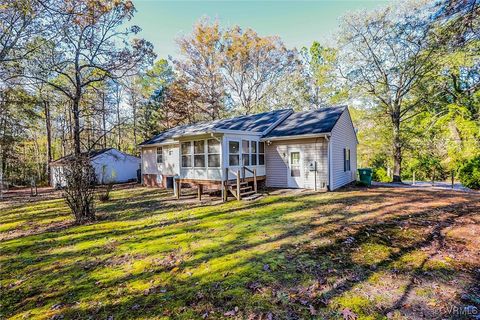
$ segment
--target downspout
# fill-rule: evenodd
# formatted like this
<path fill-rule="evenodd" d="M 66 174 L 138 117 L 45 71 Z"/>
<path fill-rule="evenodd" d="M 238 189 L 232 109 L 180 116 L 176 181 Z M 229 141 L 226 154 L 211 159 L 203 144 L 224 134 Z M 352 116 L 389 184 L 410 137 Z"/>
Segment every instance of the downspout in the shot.
<path fill-rule="evenodd" d="M 327 150 L 328 168 L 328 190 L 331 191 L 332 191 L 332 179 L 331 160 L 331 140 L 328 136 L 324 137 L 327 139 L 328 145 Z"/>
<path fill-rule="evenodd" d="M 314 165 L 315 169 L 314 174 L 314 191 L 317 191 L 317 178 L 318 164 L 319 154 L 318 145 L 318 141 L 319 137 L 318 136 L 315 140 L 315 161 Z"/>

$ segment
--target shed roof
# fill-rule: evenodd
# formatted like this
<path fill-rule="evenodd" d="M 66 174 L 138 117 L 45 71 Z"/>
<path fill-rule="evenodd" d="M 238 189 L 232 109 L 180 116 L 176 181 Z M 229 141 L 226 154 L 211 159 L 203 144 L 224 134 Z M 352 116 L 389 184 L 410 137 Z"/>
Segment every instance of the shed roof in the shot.
<path fill-rule="evenodd" d="M 341 115 L 346 110 L 347 106 L 339 106 L 337 107 L 330 107 L 307 111 L 293 113 L 272 130 L 263 137 L 266 138 L 281 137 L 313 134 L 330 133 Z"/>
<path fill-rule="evenodd" d="M 284 109 L 249 115 L 245 115 L 228 119 L 224 119 L 207 122 L 202 122 L 190 125 L 179 126 L 162 132 L 150 139 L 141 143 L 140 145 L 146 145 L 160 143 L 177 136 L 206 132 L 218 132 L 224 130 L 247 131 L 247 132 L 262 133 L 266 132 L 271 126 L 280 121 L 292 113 L 292 109 Z"/>
<path fill-rule="evenodd" d="M 94 159 L 94 158 L 112 150 L 114 150 L 120 153 L 122 153 L 128 156 L 135 157 L 133 156 L 125 153 L 118 150 L 114 148 L 105 148 L 103 149 L 99 149 L 93 150 L 86 152 L 82 152 L 81 154 L 82 156 L 86 156 L 90 159 Z M 74 154 L 70 154 L 49 163 L 52 164 L 61 164 L 65 162 L 74 158 Z"/>

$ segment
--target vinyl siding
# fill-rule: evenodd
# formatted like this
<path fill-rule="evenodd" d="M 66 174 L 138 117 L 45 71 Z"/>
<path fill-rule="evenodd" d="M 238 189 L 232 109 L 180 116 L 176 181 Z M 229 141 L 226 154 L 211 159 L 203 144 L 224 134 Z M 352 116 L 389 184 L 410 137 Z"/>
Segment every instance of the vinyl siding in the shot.
<path fill-rule="evenodd" d="M 143 147 L 141 152 L 142 162 L 142 174 L 175 175 L 179 173 L 179 149 L 178 145 L 163 145 L 163 164 L 157 164 L 156 159 L 156 153 L 157 147 Z"/>
<path fill-rule="evenodd" d="M 346 109 L 340 117 L 332 130 L 330 142 L 331 142 L 331 155 L 332 185 L 330 189 L 334 190 L 351 182 L 356 180 L 357 162 L 357 142 L 355 133 L 348 109 Z M 350 148 L 350 171 L 344 171 L 344 157 L 343 152 L 344 148 Z"/>
<path fill-rule="evenodd" d="M 300 149 L 302 153 L 303 171 L 303 188 L 314 189 L 315 185 L 315 172 L 308 169 L 308 163 L 311 161 L 317 161 L 317 175 L 316 179 L 317 185 L 317 189 L 325 189 L 327 184 L 328 176 L 327 141 L 323 138 L 311 138 L 307 139 L 288 140 L 276 141 L 272 141 L 271 144 L 266 143 L 266 183 L 268 187 L 276 187 L 283 188 L 288 187 L 288 159 L 284 158 L 282 154 L 288 154 L 288 149 Z"/>

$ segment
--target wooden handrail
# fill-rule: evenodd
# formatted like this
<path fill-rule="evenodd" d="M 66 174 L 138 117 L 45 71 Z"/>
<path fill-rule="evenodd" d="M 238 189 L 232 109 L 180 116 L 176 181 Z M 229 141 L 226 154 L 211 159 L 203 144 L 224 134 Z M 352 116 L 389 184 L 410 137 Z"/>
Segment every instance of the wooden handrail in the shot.
<path fill-rule="evenodd" d="M 255 169 L 253 170 L 249 169 L 248 167 L 244 166 L 244 168 L 243 166 L 244 170 L 248 171 L 253 174 Z"/>
<path fill-rule="evenodd" d="M 254 170 L 248 168 L 248 167 L 245 166 L 243 167 L 244 171 L 245 172 L 245 170 L 251 173 L 252 173 L 254 182 L 254 190 L 256 194 L 257 191 L 257 181 L 256 168 L 252 169 Z M 244 177 L 245 179 L 245 174 L 244 172 Z"/>

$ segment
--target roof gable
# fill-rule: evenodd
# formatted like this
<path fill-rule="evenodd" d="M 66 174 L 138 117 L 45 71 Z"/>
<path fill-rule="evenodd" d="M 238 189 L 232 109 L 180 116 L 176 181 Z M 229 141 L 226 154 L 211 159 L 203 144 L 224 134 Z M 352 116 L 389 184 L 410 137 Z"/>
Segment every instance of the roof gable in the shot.
<path fill-rule="evenodd" d="M 342 113 L 347 109 L 344 105 L 339 107 L 331 107 L 314 110 L 293 113 L 267 134 L 263 137 L 265 138 L 282 137 L 315 134 L 327 133 L 331 132 Z"/>
<path fill-rule="evenodd" d="M 209 122 L 202 122 L 190 125 L 181 126 L 166 130 L 146 141 L 141 143 L 140 145 L 150 145 L 164 142 L 177 136 L 206 132 L 238 131 L 242 131 L 262 134 L 266 132 L 274 125 L 292 113 L 292 109 L 284 109 L 249 115 L 245 115 L 227 119 L 222 119 Z"/>

